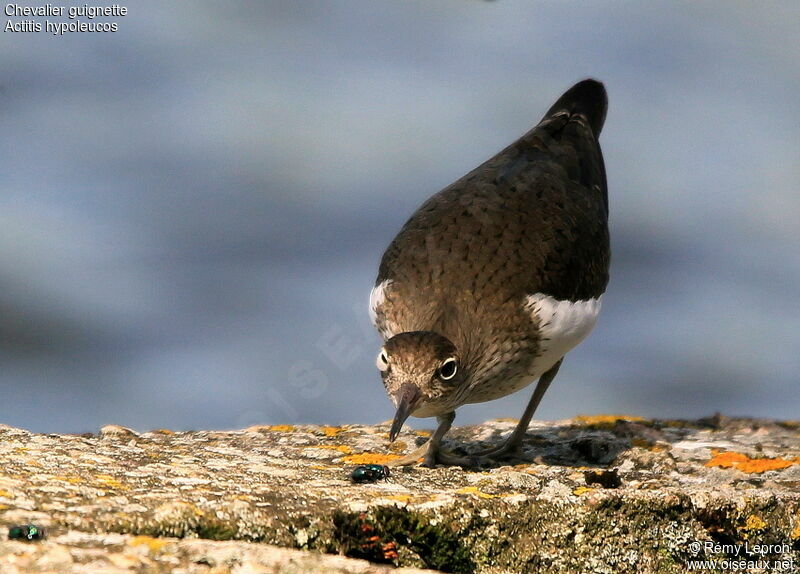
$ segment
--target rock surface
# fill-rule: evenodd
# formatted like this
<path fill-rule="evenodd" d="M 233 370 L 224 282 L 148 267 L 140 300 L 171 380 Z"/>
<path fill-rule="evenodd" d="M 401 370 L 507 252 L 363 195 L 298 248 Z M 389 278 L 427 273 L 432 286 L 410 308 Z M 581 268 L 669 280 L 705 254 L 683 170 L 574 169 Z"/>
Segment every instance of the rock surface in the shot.
<path fill-rule="evenodd" d="M 354 485 L 349 474 L 357 464 L 384 464 L 425 440 L 426 432 L 405 431 L 394 445 L 387 444 L 387 426 L 264 426 L 233 432 L 136 432 L 120 427 L 104 427 L 98 435 L 41 435 L 6 427 L 0 428 L 0 522 L 4 527 L 33 523 L 48 529 L 48 539 L 38 542 L 0 541 L 0 572 L 183 572 L 187 573 L 260 572 L 383 572 L 393 565 L 460 573 L 678 573 L 713 569 L 690 568 L 692 559 L 716 560 L 717 571 L 800 572 L 800 427 L 798 423 L 715 417 L 698 421 L 656 421 L 620 416 L 600 416 L 531 424 L 522 458 L 488 469 L 397 467 L 386 480 Z M 513 429 L 514 421 L 505 420 L 455 429 L 445 446 L 468 454 L 496 444 Z M 750 561 L 741 569 L 724 560 Z"/>

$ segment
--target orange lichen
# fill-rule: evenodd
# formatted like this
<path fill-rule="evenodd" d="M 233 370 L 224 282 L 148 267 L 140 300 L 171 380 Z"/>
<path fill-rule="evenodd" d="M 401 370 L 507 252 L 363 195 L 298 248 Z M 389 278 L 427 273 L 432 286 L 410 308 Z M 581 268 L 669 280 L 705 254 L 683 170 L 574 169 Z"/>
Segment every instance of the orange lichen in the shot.
<path fill-rule="evenodd" d="M 408 448 L 408 444 L 403 441 L 397 440 L 387 446 L 389 450 L 394 453 L 404 453 Z"/>
<path fill-rule="evenodd" d="M 73 484 L 78 484 L 84 482 L 83 479 L 77 476 L 67 476 L 57 475 L 52 477 L 54 481 L 55 480 L 66 482 Z"/>
<path fill-rule="evenodd" d="M 490 499 L 498 496 L 480 491 L 477 487 L 469 486 L 470 487 L 465 487 L 455 491 L 457 495 L 458 494 L 472 494 L 478 496 L 479 498 Z"/>
<path fill-rule="evenodd" d="M 767 526 L 767 523 L 762 519 L 756 515 L 752 514 L 747 517 L 743 530 L 758 531 L 764 530 Z"/>
<path fill-rule="evenodd" d="M 346 445 L 310 445 L 302 448 L 317 448 L 322 449 L 335 450 L 340 452 L 344 454 L 348 454 L 352 453 L 352 449 Z"/>
<path fill-rule="evenodd" d="M 152 536 L 141 535 L 143 536 L 137 536 L 130 540 L 128 544 L 131 546 L 136 546 L 145 545 L 151 551 L 156 551 L 160 550 L 170 542 L 163 540 L 151 537 Z"/>
<path fill-rule="evenodd" d="M 788 460 L 780 458 L 764 458 L 754 459 L 743 453 L 729 452 L 724 452 L 712 450 L 713 457 L 707 462 L 705 466 L 710 467 L 735 468 L 743 472 L 750 473 L 761 473 L 766 471 L 783 469 L 798 463 L 797 460 Z"/>
<path fill-rule="evenodd" d="M 340 427 L 324 426 L 319 429 L 324 433 L 326 437 L 335 437 L 344 430 Z"/>
<path fill-rule="evenodd" d="M 346 456 L 342 459 L 344 463 L 357 464 L 386 464 L 394 460 L 401 458 L 399 455 L 393 455 L 370 453 L 363 453 L 359 454 L 354 454 Z"/>
<path fill-rule="evenodd" d="M 584 424 L 612 424 L 618 421 L 627 421 L 636 422 L 646 420 L 642 417 L 633 415 L 615 414 L 598 414 L 596 415 L 579 415 L 575 417 L 575 420 Z"/>
<path fill-rule="evenodd" d="M 397 501 L 408 504 L 412 499 L 412 495 L 405 495 L 397 494 L 395 495 L 389 495 L 381 496 L 381 498 Z"/>
<path fill-rule="evenodd" d="M 800 520 L 798 520 L 798 522 L 794 529 L 792 531 L 790 535 L 793 540 L 800 540 Z"/>
<path fill-rule="evenodd" d="M 295 431 L 295 427 L 292 425 L 253 425 L 243 429 L 245 432 L 262 433 L 271 431 L 280 432 L 291 432 Z"/>
<path fill-rule="evenodd" d="M 128 487 L 124 485 L 118 480 L 114 477 L 110 475 L 103 475 L 101 474 L 94 477 L 97 483 L 101 485 L 106 488 L 123 489 L 127 489 Z"/>
<path fill-rule="evenodd" d="M 423 430 L 414 431 L 416 435 L 422 437 L 428 437 L 432 436 L 432 432 L 431 431 Z"/>
<path fill-rule="evenodd" d="M 706 463 L 706 467 L 718 467 L 729 468 L 741 463 L 747 462 L 751 460 L 747 455 L 741 453 L 731 452 L 723 452 L 715 450 L 712 450 L 713 458 Z"/>
<path fill-rule="evenodd" d="M 573 492 L 574 495 L 578 496 L 591 492 L 593 492 L 597 489 L 593 488 L 584 486 L 581 486 L 574 489 Z"/>
<path fill-rule="evenodd" d="M 169 429 L 163 428 L 158 428 L 160 429 L 155 429 L 150 432 L 154 434 L 166 435 L 168 436 L 176 434 L 175 431 L 173 431 Z"/>
<path fill-rule="evenodd" d="M 778 458 L 774 459 L 757 459 L 735 465 L 738 469 L 748 473 L 759 473 L 771 470 L 779 470 L 791 466 L 797 462 Z"/>

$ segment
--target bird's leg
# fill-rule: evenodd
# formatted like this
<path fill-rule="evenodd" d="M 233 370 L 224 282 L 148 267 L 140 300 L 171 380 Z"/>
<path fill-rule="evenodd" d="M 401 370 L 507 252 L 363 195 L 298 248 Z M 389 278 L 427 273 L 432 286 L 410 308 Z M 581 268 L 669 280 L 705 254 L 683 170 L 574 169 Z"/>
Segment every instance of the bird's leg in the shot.
<path fill-rule="evenodd" d="M 457 462 L 450 462 L 458 458 L 448 452 L 441 450 L 440 445 L 441 441 L 444 436 L 450 429 L 455 418 L 455 412 L 451 412 L 437 417 L 438 426 L 432 437 L 420 447 L 409 454 L 399 459 L 394 460 L 389 463 L 390 466 L 405 466 L 414 464 L 421 458 L 423 458 L 423 466 L 433 467 L 439 462 L 446 464 L 460 464 Z"/>
<path fill-rule="evenodd" d="M 517 426 L 511 435 L 504 444 L 479 454 L 477 460 L 480 464 L 490 461 L 494 456 L 498 458 L 513 453 L 517 453 L 521 446 L 531 420 L 541 400 L 553 379 L 556 375 L 563 360 L 563 356 L 558 362 L 541 376 L 530 400 Z"/>
<path fill-rule="evenodd" d="M 455 418 L 455 411 L 443 415 L 437 416 L 438 427 L 431 438 L 428 443 L 428 448 L 424 456 L 423 466 L 430 467 L 435 467 L 439 456 L 445 454 L 441 449 L 441 441 L 444 436 L 450 429 Z"/>
<path fill-rule="evenodd" d="M 437 417 L 439 425 L 431 438 L 423 445 L 404 457 L 390 462 L 389 466 L 405 466 L 414 464 L 422 457 L 422 466 L 435 467 L 437 463 L 469 467 L 490 464 L 496 460 L 519 451 L 531 420 L 546 391 L 556 375 L 563 360 L 562 358 L 540 377 L 533 394 L 517 426 L 505 443 L 500 446 L 474 455 L 462 457 L 440 448 L 441 440 L 450 429 L 455 418 L 455 411 Z"/>

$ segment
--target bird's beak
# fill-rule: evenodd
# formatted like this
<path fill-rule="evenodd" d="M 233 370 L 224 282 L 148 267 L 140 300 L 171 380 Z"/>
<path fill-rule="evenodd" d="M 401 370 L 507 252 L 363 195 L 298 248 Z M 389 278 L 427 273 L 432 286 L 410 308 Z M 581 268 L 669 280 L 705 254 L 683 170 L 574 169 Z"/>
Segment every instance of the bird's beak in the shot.
<path fill-rule="evenodd" d="M 390 442 L 393 442 L 397 437 L 404 423 L 415 407 L 420 396 L 420 392 L 418 387 L 411 383 L 404 383 L 400 388 L 397 397 L 397 409 L 389 435 Z"/>

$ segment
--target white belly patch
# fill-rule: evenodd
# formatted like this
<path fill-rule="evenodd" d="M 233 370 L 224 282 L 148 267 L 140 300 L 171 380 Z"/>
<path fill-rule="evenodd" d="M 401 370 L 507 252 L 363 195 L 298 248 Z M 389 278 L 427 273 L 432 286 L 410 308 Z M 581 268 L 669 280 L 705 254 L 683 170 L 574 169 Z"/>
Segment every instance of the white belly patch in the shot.
<path fill-rule="evenodd" d="M 392 280 L 386 279 L 372 289 L 369 300 L 369 312 L 370 318 L 373 324 L 379 331 L 383 338 L 387 340 L 399 332 L 398 325 L 391 321 L 385 316 L 379 317 L 381 314 L 381 309 L 386 300 L 387 292 L 392 283 Z"/>
<path fill-rule="evenodd" d="M 377 326 L 377 311 L 379 306 L 382 305 L 385 299 L 385 290 L 391 282 L 391 280 L 387 279 L 371 289 L 369 300 L 369 316 L 374 326 Z"/>
<path fill-rule="evenodd" d="M 559 300 L 540 292 L 526 297 L 524 306 L 538 324 L 541 338 L 538 353 L 531 366 L 533 376 L 538 377 L 549 369 L 569 351 L 579 344 L 593 329 L 600 311 L 602 297 L 579 301 Z"/>

